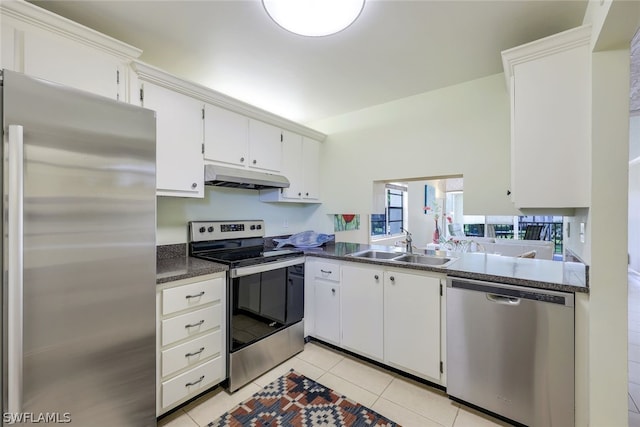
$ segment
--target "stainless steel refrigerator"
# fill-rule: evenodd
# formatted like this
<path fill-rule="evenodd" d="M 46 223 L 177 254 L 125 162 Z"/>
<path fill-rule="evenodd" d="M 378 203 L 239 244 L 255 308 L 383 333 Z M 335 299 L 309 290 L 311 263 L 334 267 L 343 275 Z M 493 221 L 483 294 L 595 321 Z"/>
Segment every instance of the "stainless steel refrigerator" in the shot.
<path fill-rule="evenodd" d="M 2 117 L 3 144 L 2 149 L 2 268 L 2 425 L 28 425 L 34 423 L 57 422 L 80 426 L 155 426 L 155 112 L 4 70 L 2 77 L 0 113 Z"/>

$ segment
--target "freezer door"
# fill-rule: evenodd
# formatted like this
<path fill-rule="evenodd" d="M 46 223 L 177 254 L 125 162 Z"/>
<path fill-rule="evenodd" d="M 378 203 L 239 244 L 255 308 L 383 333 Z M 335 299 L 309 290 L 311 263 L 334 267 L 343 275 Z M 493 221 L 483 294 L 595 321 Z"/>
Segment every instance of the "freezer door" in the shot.
<path fill-rule="evenodd" d="M 3 171 L 3 322 L 3 422 L 16 421 L 18 425 L 44 414 L 59 421 L 70 419 L 74 425 L 111 426 L 155 426 L 155 117 L 154 112 L 7 71 L 3 71 L 3 165 L 17 158 L 20 142 L 23 147 L 21 170 L 11 178 L 6 166 Z M 7 303 L 21 299 L 23 303 L 21 313 L 14 310 L 8 319 Z M 15 211 L 21 202 L 22 213 L 9 224 L 6 212 Z M 21 262 L 23 266 L 22 275 L 13 272 Z M 22 129 L 22 138 L 16 138 L 14 129 Z M 8 251 L 9 244 L 21 249 Z M 4 280 L 21 275 L 20 280 Z M 7 377 L 14 372 L 10 385 Z"/>

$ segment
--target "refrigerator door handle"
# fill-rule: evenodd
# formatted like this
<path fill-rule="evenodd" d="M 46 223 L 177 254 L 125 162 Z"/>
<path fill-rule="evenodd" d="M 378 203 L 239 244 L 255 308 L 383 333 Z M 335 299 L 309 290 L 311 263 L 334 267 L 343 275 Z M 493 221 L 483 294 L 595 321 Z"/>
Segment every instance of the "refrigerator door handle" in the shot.
<path fill-rule="evenodd" d="M 8 217 L 7 221 L 8 265 L 8 349 L 7 353 L 8 375 L 8 381 L 7 408 L 9 413 L 18 413 L 22 412 L 23 380 L 23 261 L 23 238 L 24 160 L 23 127 L 19 125 L 8 125 Z"/>

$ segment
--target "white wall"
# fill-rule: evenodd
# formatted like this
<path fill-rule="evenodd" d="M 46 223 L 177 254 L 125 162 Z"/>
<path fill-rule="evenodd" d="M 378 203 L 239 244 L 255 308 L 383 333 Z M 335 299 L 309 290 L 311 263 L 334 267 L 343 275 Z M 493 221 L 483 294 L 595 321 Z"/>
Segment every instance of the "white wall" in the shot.
<path fill-rule="evenodd" d="M 640 111 L 636 111 L 630 118 L 630 152 L 629 175 L 629 206 L 628 237 L 629 267 L 635 271 L 640 273 Z M 640 58 L 633 61 L 639 63 Z M 640 55 L 638 51 L 637 55 Z"/>
<path fill-rule="evenodd" d="M 506 194 L 510 180 L 509 162 L 510 130 L 509 100 L 503 73 L 380 105 L 310 124 L 314 128 L 329 135 L 323 144 L 322 163 L 323 213 L 351 212 L 366 215 L 371 213 L 373 190 L 372 182 L 382 180 L 405 181 L 409 179 L 463 176 L 465 191 L 464 209 L 467 214 L 487 214 L 518 215 Z M 356 242 L 368 243 L 368 229 L 351 235 Z"/>
<path fill-rule="evenodd" d="M 574 216 L 565 216 L 563 220 L 563 244 L 566 249 L 569 249 L 583 261 L 587 264 L 590 264 L 590 256 L 589 243 L 591 239 L 589 235 L 589 228 L 587 225 L 589 211 L 588 207 L 583 209 L 576 209 Z M 580 231 L 581 224 L 584 224 L 584 242 L 581 240 Z"/>
<path fill-rule="evenodd" d="M 610 50 L 592 54 L 592 178 L 591 207 L 587 221 L 587 226 L 590 237 L 590 280 L 587 371 L 589 387 L 590 424 L 594 426 L 605 425 L 626 425 L 628 419 L 627 406 L 627 340 L 627 232 L 624 226 L 627 222 L 628 174 L 628 151 L 629 48 L 625 50 Z"/>
<path fill-rule="evenodd" d="M 326 225 L 330 220 L 317 215 L 319 206 L 315 204 L 310 205 L 281 203 L 268 203 L 260 202 L 258 192 L 250 190 L 210 187 L 205 187 L 205 199 L 162 197 L 157 197 L 157 245 L 181 243 L 187 242 L 187 222 L 194 220 L 227 220 L 260 219 L 265 220 L 265 235 L 270 236 L 295 233 L 307 230 L 329 229 Z"/>
<path fill-rule="evenodd" d="M 628 237 L 629 267 L 635 271 L 640 273 L 640 156 L 629 165 L 629 208 Z"/>
<path fill-rule="evenodd" d="M 427 244 L 432 243 L 435 229 L 435 225 L 434 214 L 424 214 L 424 201 L 425 185 L 430 185 L 436 188 L 435 197 L 440 205 L 441 212 L 440 216 L 439 225 L 441 234 L 444 238 L 444 232 L 442 229 L 442 209 L 444 209 L 445 189 L 445 180 L 430 180 L 426 181 L 413 181 L 408 183 L 409 203 L 408 209 L 409 209 L 408 227 L 412 234 L 413 245 L 419 248 L 424 248 Z"/>
<path fill-rule="evenodd" d="M 489 77 L 384 104 L 314 123 L 310 126 L 329 135 L 321 150 L 322 205 L 270 204 L 258 201 L 258 192 L 234 189 L 207 188 L 205 200 L 158 197 L 158 244 L 186 242 L 186 222 L 192 220 L 221 219 L 266 219 L 266 235 L 288 234 L 310 229 L 333 234 L 332 214 L 361 213 L 361 230 L 336 233 L 336 241 L 369 242 L 368 216 L 372 210 L 373 181 L 455 176 L 463 175 L 465 180 L 465 213 L 513 215 L 517 213 L 506 194 L 509 184 L 509 102 L 503 74 L 497 74 Z M 425 241 L 434 233 L 432 228 L 416 234 Z M 285 218 L 289 228 L 284 228 Z"/>

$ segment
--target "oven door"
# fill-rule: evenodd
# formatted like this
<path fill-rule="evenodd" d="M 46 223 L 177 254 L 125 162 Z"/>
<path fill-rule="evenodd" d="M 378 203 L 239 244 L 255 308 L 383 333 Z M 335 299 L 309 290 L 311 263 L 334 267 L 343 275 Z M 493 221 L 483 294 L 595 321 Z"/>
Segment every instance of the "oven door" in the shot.
<path fill-rule="evenodd" d="M 271 335 L 292 324 L 299 322 L 303 318 L 304 296 L 304 282 L 303 273 L 304 257 L 297 257 L 288 259 L 233 269 L 230 271 L 229 288 L 229 351 L 234 352 Z"/>

